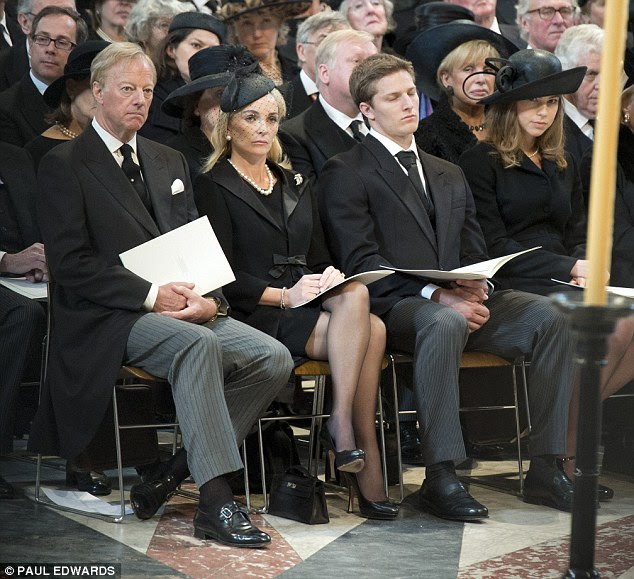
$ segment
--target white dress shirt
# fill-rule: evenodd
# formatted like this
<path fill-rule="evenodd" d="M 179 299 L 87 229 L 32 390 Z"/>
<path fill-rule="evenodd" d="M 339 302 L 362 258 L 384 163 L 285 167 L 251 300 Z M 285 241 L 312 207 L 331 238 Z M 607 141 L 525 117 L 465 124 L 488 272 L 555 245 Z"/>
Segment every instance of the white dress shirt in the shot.
<path fill-rule="evenodd" d="M 594 140 L 594 129 L 590 123 L 590 120 L 578 110 L 576 106 L 567 99 L 563 98 L 565 114 L 570 117 L 570 118 L 589 139 Z"/>
<path fill-rule="evenodd" d="M 368 134 L 368 129 L 364 122 L 361 112 L 360 111 L 356 117 L 350 117 L 335 108 L 325 101 L 322 95 L 320 93 L 319 100 L 327 115 L 335 124 L 349 135 L 354 138 L 350 125 L 354 121 L 361 121 L 360 132 L 364 135 Z"/>

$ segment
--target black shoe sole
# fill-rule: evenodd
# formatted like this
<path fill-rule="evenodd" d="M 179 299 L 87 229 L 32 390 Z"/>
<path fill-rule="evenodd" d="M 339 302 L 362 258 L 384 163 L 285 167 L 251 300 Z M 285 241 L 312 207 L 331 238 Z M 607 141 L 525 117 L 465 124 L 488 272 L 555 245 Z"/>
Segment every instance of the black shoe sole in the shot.
<path fill-rule="evenodd" d="M 201 540 L 212 540 L 227 546 L 241 548 L 262 548 L 267 546 L 271 544 L 271 540 L 262 543 L 254 544 L 236 543 L 223 540 L 215 536 L 207 530 L 200 529 L 195 527 L 194 530 L 194 537 Z"/>
<path fill-rule="evenodd" d="M 422 510 L 439 518 L 447 520 L 469 522 L 487 519 L 489 517 L 488 513 L 484 515 L 467 515 L 463 516 L 451 515 L 438 510 L 433 503 L 426 501 L 420 497 L 419 504 Z"/>
<path fill-rule="evenodd" d="M 545 506 L 564 512 L 572 512 L 572 505 L 569 507 L 565 507 L 561 505 L 556 504 L 550 497 L 538 496 L 529 496 L 523 495 L 523 502 L 530 504 Z"/>

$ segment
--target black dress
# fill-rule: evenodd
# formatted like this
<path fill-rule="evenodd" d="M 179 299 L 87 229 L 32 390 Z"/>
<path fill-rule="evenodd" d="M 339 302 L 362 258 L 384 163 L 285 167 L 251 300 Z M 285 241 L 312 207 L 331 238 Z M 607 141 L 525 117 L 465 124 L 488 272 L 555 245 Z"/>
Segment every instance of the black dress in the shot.
<path fill-rule="evenodd" d="M 67 142 L 67 139 L 55 139 L 39 135 L 27 143 L 24 147 L 32 157 L 35 170 L 37 172 L 41 159 L 51 150 L 59 144 Z"/>
<path fill-rule="evenodd" d="M 167 140 L 166 145 L 182 153 L 185 157 L 188 164 L 192 183 L 201 172 L 204 163 L 213 151 L 213 149 L 210 142 L 199 126 L 189 126 L 184 128 L 183 132 L 174 136 Z"/>
<path fill-rule="evenodd" d="M 160 80 L 154 88 L 153 98 L 150 107 L 147 120 L 138 132 L 142 136 L 163 144 L 171 138 L 181 132 L 182 126 L 182 120 L 168 115 L 162 111 L 161 106 L 163 102 L 171 92 L 186 84 L 179 74 L 168 79 Z"/>
<path fill-rule="evenodd" d="M 195 183 L 196 204 L 201 215 L 207 215 L 236 277 L 236 281 L 222 288 L 231 305 L 233 317 L 275 337 L 285 345 L 295 357 L 305 357 L 305 346 L 314 328 L 321 310 L 320 299 L 300 308 L 288 309 L 259 305 L 259 301 L 266 287 L 290 288 L 305 274 L 322 272 L 331 262 L 326 247 L 314 197 L 307 181 L 298 174 L 270 165 L 278 180 L 270 196 L 262 195 L 244 181 L 227 160 L 223 159 L 208 173 L 199 176 Z"/>

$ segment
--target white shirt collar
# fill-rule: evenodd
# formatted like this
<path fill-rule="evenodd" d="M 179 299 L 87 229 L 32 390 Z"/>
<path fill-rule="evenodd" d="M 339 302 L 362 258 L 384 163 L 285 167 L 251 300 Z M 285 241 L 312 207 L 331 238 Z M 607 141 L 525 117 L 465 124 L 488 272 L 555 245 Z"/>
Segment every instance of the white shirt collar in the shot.
<path fill-rule="evenodd" d="M 323 107 L 328 117 L 339 127 L 347 133 L 349 133 L 348 128 L 353 120 L 359 120 L 363 122 L 363 117 L 360 111 L 356 117 L 350 117 L 336 109 L 328 103 L 325 100 L 320 93 L 319 101 Z"/>
<path fill-rule="evenodd" d="M 393 157 L 398 153 L 404 150 L 414 152 L 418 160 L 420 161 L 418 152 L 413 135 L 410 146 L 405 149 L 388 137 L 385 136 L 377 131 L 373 128 L 370 128 L 369 134 L 379 141 L 388 151 Z"/>
<path fill-rule="evenodd" d="M 30 77 L 35 86 L 40 93 L 41 95 L 45 92 L 48 87 L 49 86 L 45 83 L 36 78 L 31 68 L 29 72 Z"/>
<path fill-rule="evenodd" d="M 495 32 L 499 34 L 501 34 L 501 32 L 498 21 L 497 17 L 494 16 L 494 17 L 490 30 Z"/>
<path fill-rule="evenodd" d="M 578 110 L 576 106 L 567 99 L 563 98 L 565 113 L 579 128 L 586 136 L 593 140 L 593 127 L 589 124 L 589 119 Z"/>
<path fill-rule="evenodd" d="M 3 17 L 0 20 L 0 24 L 2 24 L 4 28 L 2 33 L 5 39 L 10 46 L 14 45 L 13 44 L 12 40 L 9 33 L 7 25 L 6 13 L 3 13 Z"/>
<path fill-rule="evenodd" d="M 319 91 L 314 81 L 307 75 L 303 69 L 302 69 L 299 74 L 300 79 L 307 95 L 311 95 L 319 92 Z"/>
<path fill-rule="evenodd" d="M 95 130 L 113 156 L 121 158 L 121 155 L 119 149 L 124 143 L 122 142 L 107 131 L 97 122 L 96 118 L 93 118 L 92 125 Z M 132 139 L 128 143 L 132 148 L 135 155 L 137 155 L 137 145 L 136 132 Z"/>

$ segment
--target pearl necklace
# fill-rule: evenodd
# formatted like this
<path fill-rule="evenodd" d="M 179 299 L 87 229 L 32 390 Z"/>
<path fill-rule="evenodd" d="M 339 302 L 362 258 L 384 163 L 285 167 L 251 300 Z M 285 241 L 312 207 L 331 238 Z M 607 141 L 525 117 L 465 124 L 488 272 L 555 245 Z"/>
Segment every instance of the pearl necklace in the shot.
<path fill-rule="evenodd" d="M 66 127 L 58 121 L 55 124 L 59 131 L 63 134 L 71 139 L 75 138 L 79 135 Z"/>
<path fill-rule="evenodd" d="M 265 196 L 271 195 L 274 185 L 274 181 L 272 173 L 268 166 L 265 163 L 265 168 L 269 182 L 269 186 L 265 189 L 260 187 L 248 176 L 239 170 L 237 166 L 229 159 L 229 162 L 233 167 L 239 175 L 239 176 L 253 187 L 261 194 Z"/>
<path fill-rule="evenodd" d="M 539 148 L 537 148 L 532 154 L 526 153 L 526 154 L 528 158 L 532 158 L 539 153 Z"/>

